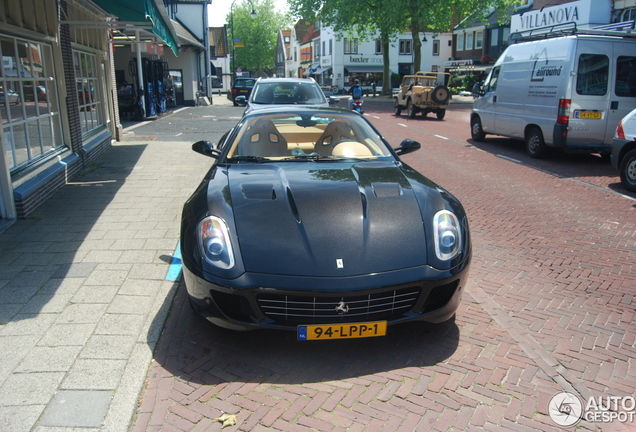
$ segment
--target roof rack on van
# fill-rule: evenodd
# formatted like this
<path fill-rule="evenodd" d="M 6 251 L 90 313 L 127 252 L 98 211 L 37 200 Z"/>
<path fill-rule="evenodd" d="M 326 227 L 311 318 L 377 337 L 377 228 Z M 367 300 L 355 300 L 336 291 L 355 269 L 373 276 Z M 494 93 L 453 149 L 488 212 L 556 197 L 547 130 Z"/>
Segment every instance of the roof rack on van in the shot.
<path fill-rule="evenodd" d="M 609 30 L 605 28 L 593 29 L 582 29 L 578 28 L 575 22 L 569 22 L 517 32 L 514 32 L 509 35 L 509 43 L 514 43 L 574 35 L 588 35 L 607 36 L 635 38 L 636 34 L 633 21 L 625 23 L 625 26 L 612 26 L 614 28 L 622 28 L 622 30 Z"/>

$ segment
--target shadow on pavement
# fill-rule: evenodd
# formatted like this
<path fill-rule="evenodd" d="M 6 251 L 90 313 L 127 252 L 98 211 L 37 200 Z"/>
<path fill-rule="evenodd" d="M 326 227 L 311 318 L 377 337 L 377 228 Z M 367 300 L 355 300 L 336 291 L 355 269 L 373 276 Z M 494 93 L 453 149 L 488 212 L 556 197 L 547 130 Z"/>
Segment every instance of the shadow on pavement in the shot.
<path fill-rule="evenodd" d="M 141 144 L 112 147 L 81 171 L 77 176 L 43 204 L 27 219 L 18 221 L 0 235 L 0 324 L 26 319 L 32 319 L 45 309 L 60 287 L 69 286 L 61 295 L 68 297 L 60 300 L 57 305 L 49 305 L 49 312 L 58 312 L 78 289 L 73 281 L 88 277 L 98 264 L 98 260 L 90 262 L 76 256 L 80 250 L 89 251 L 91 241 L 99 241 L 92 233 L 96 223 L 131 173 L 147 146 Z"/>
<path fill-rule="evenodd" d="M 286 384 L 312 383 L 363 377 L 369 375 L 398 370 L 408 375 L 408 368 L 434 365 L 451 357 L 459 344 L 459 328 L 452 319 L 442 324 L 411 323 L 389 328 L 387 336 L 380 338 L 298 342 L 294 332 L 270 331 L 237 332 L 221 329 L 209 323 L 192 311 L 188 303 L 184 283 L 181 282 L 162 335 L 155 353 L 155 360 L 171 374 L 189 382 L 207 385 L 214 385 L 224 382 L 264 382 Z"/>

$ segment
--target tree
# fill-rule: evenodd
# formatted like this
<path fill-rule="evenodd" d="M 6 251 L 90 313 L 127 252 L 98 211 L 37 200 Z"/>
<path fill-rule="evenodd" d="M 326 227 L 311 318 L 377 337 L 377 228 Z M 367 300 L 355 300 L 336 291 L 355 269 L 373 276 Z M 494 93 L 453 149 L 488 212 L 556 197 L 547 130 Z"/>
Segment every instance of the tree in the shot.
<path fill-rule="evenodd" d="M 362 38 L 380 36 L 384 53 L 384 67 L 383 94 L 390 92 L 389 44 L 396 39 L 396 35 L 405 30 L 410 30 L 413 39 L 414 61 L 414 71 L 420 70 L 421 60 L 421 40 L 418 35 L 422 31 L 429 31 L 439 33 L 452 30 L 452 26 L 476 11 L 478 16 L 485 17 L 491 9 L 500 12 L 506 11 L 510 5 L 522 3 L 518 0 L 399 0 L 395 1 L 379 0 L 287 0 L 293 14 L 307 18 L 320 19 L 323 24 L 338 30 L 338 36 L 345 36 L 349 34 L 355 34 Z"/>
<path fill-rule="evenodd" d="M 280 13 L 275 11 L 273 0 L 249 0 L 234 6 L 227 19 L 229 26 L 230 53 L 234 55 L 232 66 L 235 72 L 237 67 L 254 72 L 258 76 L 271 73 L 274 68 L 277 44 L 278 30 L 290 26 L 290 20 Z M 252 9 L 256 12 L 255 17 L 251 16 Z"/>

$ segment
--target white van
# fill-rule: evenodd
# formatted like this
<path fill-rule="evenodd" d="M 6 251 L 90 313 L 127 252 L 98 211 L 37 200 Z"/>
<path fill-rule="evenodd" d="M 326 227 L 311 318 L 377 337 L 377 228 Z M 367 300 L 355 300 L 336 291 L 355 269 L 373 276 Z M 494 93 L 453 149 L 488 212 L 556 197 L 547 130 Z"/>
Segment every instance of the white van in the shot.
<path fill-rule="evenodd" d="M 499 58 L 482 87 L 474 104 L 471 116 L 471 136 L 476 141 L 482 141 L 487 133 L 525 140 L 527 152 L 534 158 L 545 155 L 546 146 L 559 148 L 565 151 L 610 154 L 613 135 L 619 120 L 636 107 L 636 39 L 618 36 L 619 32 L 592 34 L 586 33 L 517 43 L 509 46 Z"/>

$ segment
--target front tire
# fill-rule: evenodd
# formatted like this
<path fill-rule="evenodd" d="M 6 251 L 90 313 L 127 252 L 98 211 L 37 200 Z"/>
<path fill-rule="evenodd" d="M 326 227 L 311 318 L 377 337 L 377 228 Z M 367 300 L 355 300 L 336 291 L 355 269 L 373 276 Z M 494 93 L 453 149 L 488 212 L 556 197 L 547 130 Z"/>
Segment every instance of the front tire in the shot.
<path fill-rule="evenodd" d="M 439 120 L 443 120 L 445 116 L 446 110 L 447 109 L 438 109 L 436 113 L 438 121 Z"/>
<path fill-rule="evenodd" d="M 623 158 L 620 165 L 620 176 L 622 184 L 626 189 L 632 192 L 636 192 L 636 149 L 633 149 L 626 154 Z"/>
<path fill-rule="evenodd" d="M 400 116 L 402 111 L 402 108 L 398 101 L 397 97 L 395 100 L 394 107 L 394 113 L 396 116 Z"/>
<path fill-rule="evenodd" d="M 478 116 L 474 116 L 471 120 L 471 136 L 474 141 L 481 142 L 484 140 L 486 135 L 483 130 L 480 117 Z"/>
<path fill-rule="evenodd" d="M 526 148 L 527 152 L 531 157 L 536 158 L 542 158 L 545 154 L 547 149 L 544 140 L 541 130 L 537 127 L 533 127 L 527 132 L 526 137 Z"/>

